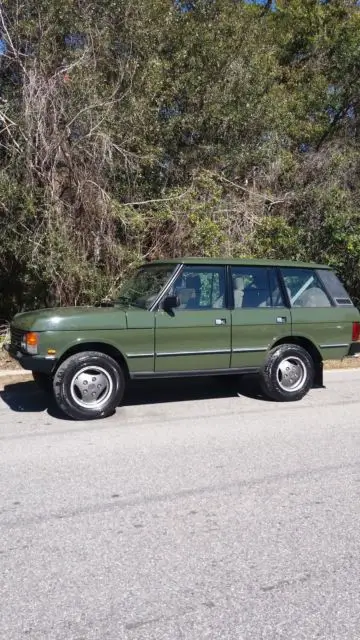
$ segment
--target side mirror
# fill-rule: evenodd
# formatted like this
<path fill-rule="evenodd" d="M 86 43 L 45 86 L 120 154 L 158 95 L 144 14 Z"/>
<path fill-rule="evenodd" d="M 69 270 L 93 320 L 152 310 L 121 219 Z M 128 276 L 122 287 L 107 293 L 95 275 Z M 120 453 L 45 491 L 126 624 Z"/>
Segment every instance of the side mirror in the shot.
<path fill-rule="evenodd" d="M 178 296 L 168 296 L 164 298 L 163 303 L 163 309 L 167 312 L 172 312 L 174 308 L 176 308 L 180 306 L 180 300 Z"/>

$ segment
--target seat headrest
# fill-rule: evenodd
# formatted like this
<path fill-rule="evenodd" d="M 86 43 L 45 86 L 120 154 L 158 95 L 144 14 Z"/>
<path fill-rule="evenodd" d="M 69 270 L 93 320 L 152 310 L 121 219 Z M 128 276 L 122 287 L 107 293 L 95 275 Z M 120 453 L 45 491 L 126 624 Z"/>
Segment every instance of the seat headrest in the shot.
<path fill-rule="evenodd" d="M 245 285 L 245 281 L 244 277 L 239 276 L 234 278 L 234 289 L 239 290 L 244 290 Z"/>
<path fill-rule="evenodd" d="M 186 287 L 189 288 L 193 288 L 197 290 L 199 290 L 201 286 L 201 282 L 199 274 L 194 276 L 188 276 L 186 279 Z"/>
<path fill-rule="evenodd" d="M 177 294 L 180 300 L 180 304 L 184 304 L 186 305 L 189 301 L 195 294 L 195 290 L 192 288 L 182 288 L 177 290 Z"/>

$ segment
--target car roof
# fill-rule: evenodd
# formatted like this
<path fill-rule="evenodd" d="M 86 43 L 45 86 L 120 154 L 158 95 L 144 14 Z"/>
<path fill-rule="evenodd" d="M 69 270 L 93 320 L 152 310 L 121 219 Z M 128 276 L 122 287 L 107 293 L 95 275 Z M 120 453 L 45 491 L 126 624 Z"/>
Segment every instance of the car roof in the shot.
<path fill-rule="evenodd" d="M 190 257 L 181 257 L 177 258 L 166 259 L 151 261 L 142 266 L 169 264 L 202 265 L 206 266 L 219 265 L 244 266 L 275 266 L 320 269 L 331 269 L 328 265 L 319 264 L 310 262 L 305 262 L 286 260 L 276 260 L 264 259 L 244 258 L 238 259 L 230 258 L 226 259 L 214 258 Z"/>

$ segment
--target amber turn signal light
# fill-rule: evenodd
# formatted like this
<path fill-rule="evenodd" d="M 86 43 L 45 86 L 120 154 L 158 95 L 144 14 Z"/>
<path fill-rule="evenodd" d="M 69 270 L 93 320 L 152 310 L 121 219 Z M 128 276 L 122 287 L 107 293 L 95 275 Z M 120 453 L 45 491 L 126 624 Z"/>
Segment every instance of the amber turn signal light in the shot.
<path fill-rule="evenodd" d="M 26 334 L 26 342 L 27 346 L 33 347 L 37 347 L 38 345 L 38 334 L 33 332 L 30 332 Z"/>
<path fill-rule="evenodd" d="M 21 345 L 23 350 L 26 352 L 31 355 L 36 355 L 38 352 L 39 339 L 39 335 L 37 333 L 33 332 L 28 332 L 24 334 L 23 339 Z"/>

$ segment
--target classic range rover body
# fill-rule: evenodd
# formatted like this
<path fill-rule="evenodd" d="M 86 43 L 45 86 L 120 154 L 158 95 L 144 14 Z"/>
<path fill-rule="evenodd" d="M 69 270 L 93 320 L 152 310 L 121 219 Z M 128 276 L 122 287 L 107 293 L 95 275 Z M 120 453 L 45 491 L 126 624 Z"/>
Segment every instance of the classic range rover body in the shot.
<path fill-rule="evenodd" d="M 100 307 L 55 308 L 17 314 L 11 325 L 11 342 L 6 349 L 26 369 L 33 371 L 34 378 L 42 388 L 51 391 L 62 410 L 75 419 L 87 419 L 104 417 L 112 413 L 121 401 L 127 381 L 132 378 L 140 378 L 259 373 L 264 394 L 273 399 L 289 401 L 301 399 L 315 383 L 322 384 L 322 362 L 327 359 L 340 359 L 360 352 L 360 315 L 340 281 L 331 269 L 322 265 L 281 261 L 184 258 L 148 263 L 139 268 L 131 279 L 123 285 L 117 300 Z"/>

